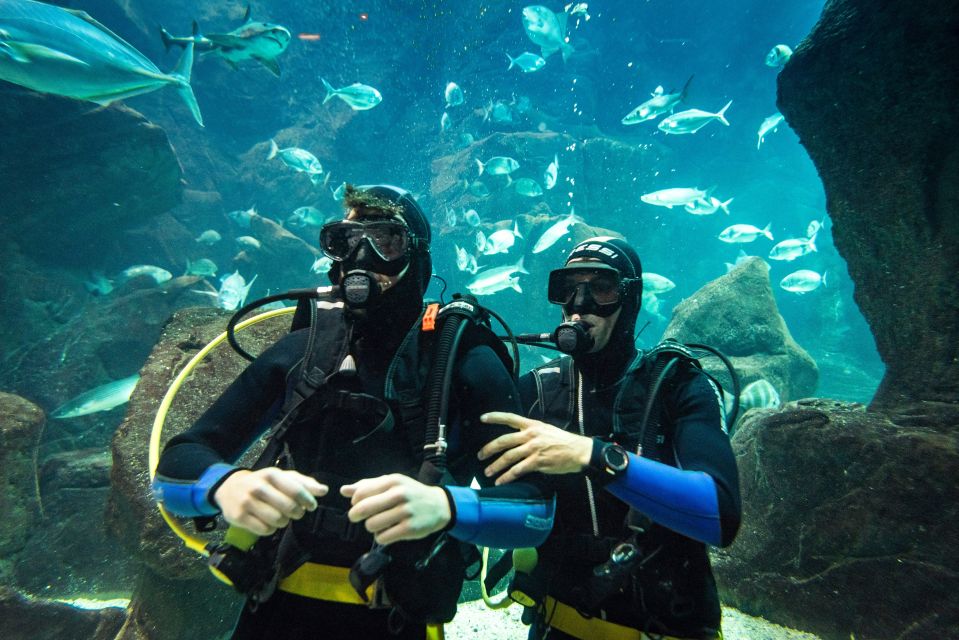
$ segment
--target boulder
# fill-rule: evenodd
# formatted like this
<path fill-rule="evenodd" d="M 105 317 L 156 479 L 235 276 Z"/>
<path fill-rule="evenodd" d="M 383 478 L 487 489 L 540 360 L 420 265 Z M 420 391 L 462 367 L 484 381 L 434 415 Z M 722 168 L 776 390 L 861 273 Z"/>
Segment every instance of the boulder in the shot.
<path fill-rule="evenodd" d="M 126 615 L 122 609 L 114 607 L 89 610 L 50 600 L 29 598 L 7 587 L 0 586 L 0 636 L 6 640 L 59 640 L 65 638 L 72 638 L 86 640 L 112 640 L 123 625 Z"/>
<path fill-rule="evenodd" d="M 714 567 L 724 603 L 783 624 L 811 631 L 828 640 L 855 638 L 912 640 L 953 637 L 959 625 L 959 557 L 955 552 L 955 532 L 959 524 L 959 442 L 955 437 L 930 428 L 898 424 L 860 405 L 817 399 L 790 402 L 780 410 L 764 409 L 749 412 L 732 439 L 741 477 L 743 524 L 734 546 L 713 552 Z"/>
<path fill-rule="evenodd" d="M 43 507 L 43 523 L 31 529 L 28 541 L 15 560 L 15 584 L 29 593 L 41 593 L 46 597 L 69 598 L 73 597 L 106 598 L 129 593 L 134 585 L 133 561 L 107 532 L 104 520 L 104 512 L 110 488 L 110 454 L 101 448 L 56 453 L 46 459 L 40 471 L 39 489 Z"/>
<path fill-rule="evenodd" d="M 755 257 L 745 261 L 727 274 L 710 282 L 675 307 L 671 321 L 662 336 L 686 343 L 702 343 L 716 348 L 729 358 L 736 370 L 742 387 L 763 377 L 776 388 L 783 401 L 811 396 L 815 392 L 818 378 L 816 363 L 793 339 L 777 307 L 769 279 L 769 266 L 761 259 Z M 713 357 L 703 361 L 705 369 L 718 378 L 728 393 L 732 388 L 726 368 Z"/>
<path fill-rule="evenodd" d="M 42 409 L 23 398 L 12 394 L 0 392 L 0 442 L 0 513 L 4 514 L 0 521 L 0 579 L 6 578 L 10 558 L 23 549 L 35 525 L 39 522 L 41 514 L 35 468 L 38 439 L 42 433 L 45 419 Z"/>
<path fill-rule="evenodd" d="M 880 10 L 869 0 L 833 0 L 827 3 L 819 21 L 779 74 L 777 105 L 815 163 L 824 184 L 836 248 L 847 262 L 850 275 L 855 282 L 855 298 L 876 339 L 877 348 L 887 368 L 871 407 L 919 414 L 955 428 L 959 393 L 959 283 L 955 276 L 959 268 L 959 124 L 955 106 L 959 100 L 959 47 L 955 35 L 959 26 L 959 1 L 884 2 Z M 925 401 L 930 404 L 910 410 L 906 405 Z M 924 117 L 915 117 L 918 104 Z"/>
<path fill-rule="evenodd" d="M 107 512 L 108 528 L 140 564 L 132 605 L 135 614 L 123 637 L 156 640 L 215 637 L 229 631 L 234 621 L 238 602 L 236 593 L 210 576 L 204 561 L 173 534 L 160 515 L 150 489 L 149 451 L 154 419 L 172 381 L 199 351 L 223 332 L 231 313 L 219 309 L 189 308 L 176 312 L 165 327 L 157 344 L 141 371 L 141 380 L 130 401 L 126 418 L 116 432 L 113 441 L 112 491 Z M 247 364 L 223 340 L 196 368 L 180 388 L 165 415 L 157 453 L 169 438 L 189 427 Z M 290 316 L 282 316 L 252 326 L 237 333 L 237 339 L 247 351 L 256 354 L 274 342 L 289 326 Z M 221 539 L 222 531 L 198 536 L 191 522 L 182 519 L 178 524 L 200 544 Z M 240 462 L 250 464 L 256 449 Z"/>

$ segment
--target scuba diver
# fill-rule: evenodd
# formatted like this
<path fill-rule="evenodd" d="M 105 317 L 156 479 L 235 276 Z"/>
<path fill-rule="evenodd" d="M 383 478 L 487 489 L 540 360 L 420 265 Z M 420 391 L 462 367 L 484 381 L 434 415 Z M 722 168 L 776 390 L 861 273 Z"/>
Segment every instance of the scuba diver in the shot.
<path fill-rule="evenodd" d="M 634 327 L 641 308 L 642 267 L 636 251 L 622 239 L 596 236 L 575 246 L 563 268 L 550 272 L 548 301 L 562 307 L 564 320 L 552 337 L 568 355 L 531 371 L 519 379 L 524 415 L 496 413 L 483 416 L 485 422 L 507 425 L 516 430 L 485 446 L 479 455 L 489 463 L 484 472 L 501 486 L 533 472 L 553 475 L 557 496 L 556 523 L 547 541 L 538 548 L 538 560 L 527 560 L 527 573 L 518 573 L 511 590 L 524 596 L 531 639 L 670 638 L 713 640 L 721 638 L 721 608 L 705 545 L 728 547 L 740 527 L 741 508 L 736 461 L 726 431 L 721 389 L 700 367 L 686 346 L 669 339 L 644 354 L 634 347 Z"/>
<path fill-rule="evenodd" d="M 443 394 L 428 385 L 439 358 L 445 309 L 424 312 L 424 294 L 432 274 L 429 222 L 410 193 L 385 184 L 346 189 L 346 219 L 328 223 L 320 231 L 321 250 L 334 261 L 329 276 L 339 297 L 309 301 L 316 314 L 310 326 L 289 332 L 260 354 L 188 430 L 170 439 L 159 461 L 153 492 L 168 510 L 204 525 L 219 513 L 231 527 L 226 540 L 237 528 L 259 537 L 247 552 L 226 546 L 210 555 L 212 562 L 248 598 L 232 636 L 236 639 L 442 638 L 442 623 L 452 619 L 474 543 L 503 548 L 540 544 L 552 526 L 554 502 L 549 490 L 534 481 L 476 490 L 467 487 L 474 476 L 483 480 L 478 450 L 510 429 L 480 422 L 479 416 L 490 411 L 519 411 L 521 406 L 506 349 L 483 322 L 471 322 L 451 348 Z M 268 450 L 252 468 L 239 468 L 235 462 L 265 432 Z M 436 398 L 443 397 L 444 433 L 430 433 Z M 475 308 L 466 297 L 450 303 L 451 313 Z"/>

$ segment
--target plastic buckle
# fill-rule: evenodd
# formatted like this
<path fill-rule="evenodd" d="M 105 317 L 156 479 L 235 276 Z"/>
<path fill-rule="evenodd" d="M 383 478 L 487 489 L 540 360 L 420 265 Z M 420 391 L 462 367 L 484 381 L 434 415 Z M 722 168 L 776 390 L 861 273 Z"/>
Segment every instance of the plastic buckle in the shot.
<path fill-rule="evenodd" d="M 422 331 L 426 332 L 435 330 L 435 325 L 440 306 L 438 303 L 433 303 L 428 305 L 424 313 L 422 323 Z"/>

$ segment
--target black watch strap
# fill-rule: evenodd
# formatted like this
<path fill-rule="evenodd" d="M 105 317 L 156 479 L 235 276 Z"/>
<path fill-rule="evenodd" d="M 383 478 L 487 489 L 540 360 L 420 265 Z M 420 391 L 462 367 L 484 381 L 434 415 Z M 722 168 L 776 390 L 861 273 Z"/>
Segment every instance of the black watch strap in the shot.
<path fill-rule="evenodd" d="M 598 438 L 593 438 L 593 446 L 589 464 L 586 468 L 586 475 L 595 483 L 604 486 L 624 474 L 626 469 L 626 465 L 616 468 L 610 465 L 607 458 L 611 457 L 606 449 L 612 448 L 616 450 L 614 455 L 628 461 L 627 455 L 624 449 L 615 443 L 610 443 Z"/>

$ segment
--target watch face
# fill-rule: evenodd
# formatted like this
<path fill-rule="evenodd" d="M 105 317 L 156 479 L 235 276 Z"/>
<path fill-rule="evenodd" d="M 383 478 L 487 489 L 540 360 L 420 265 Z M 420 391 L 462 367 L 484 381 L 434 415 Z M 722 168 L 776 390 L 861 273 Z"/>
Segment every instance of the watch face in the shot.
<path fill-rule="evenodd" d="M 604 450 L 604 461 L 609 469 L 616 472 L 620 472 L 626 469 L 628 462 L 628 457 L 624 449 L 617 445 L 609 445 Z"/>

